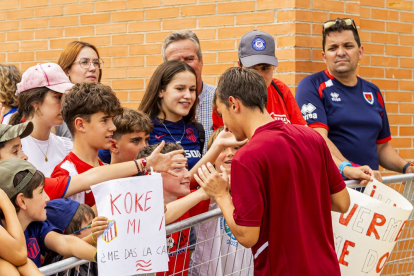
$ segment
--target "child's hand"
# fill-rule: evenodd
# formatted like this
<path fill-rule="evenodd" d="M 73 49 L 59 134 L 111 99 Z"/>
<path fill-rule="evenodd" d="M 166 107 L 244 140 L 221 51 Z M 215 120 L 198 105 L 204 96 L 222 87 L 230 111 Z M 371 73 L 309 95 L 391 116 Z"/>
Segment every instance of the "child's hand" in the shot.
<path fill-rule="evenodd" d="M 147 169 L 150 170 L 150 167 L 153 167 L 154 171 L 161 172 L 166 172 L 174 176 L 178 176 L 173 170 L 176 168 L 184 168 L 186 165 L 187 158 L 184 157 L 180 158 L 175 158 L 173 161 L 172 157 L 178 154 L 185 154 L 183 150 L 176 150 L 165 154 L 161 154 L 161 151 L 165 144 L 163 140 L 160 145 L 153 151 L 151 155 L 147 157 Z"/>
<path fill-rule="evenodd" d="M 99 217 L 95 217 L 92 221 L 91 230 L 93 237 L 94 237 L 96 241 L 97 239 L 109 225 L 107 218 L 102 216 L 97 216 Z"/>
<path fill-rule="evenodd" d="M 201 201 L 202 200 L 205 200 L 210 199 L 209 195 L 208 195 L 204 189 L 204 188 L 201 187 L 196 191 L 199 192 L 202 197 Z"/>
<path fill-rule="evenodd" d="M 8 204 L 12 205 L 12 204 L 6 193 L 5 194 L 4 190 L 0 188 L 0 209 L 3 208 L 4 204 Z"/>
<path fill-rule="evenodd" d="M 247 139 L 243 141 L 237 141 L 235 137 L 231 132 L 224 130 L 220 132 L 216 138 L 213 143 L 213 145 L 217 145 L 222 148 L 233 147 L 238 147 L 242 146 L 247 143 L 248 140 Z"/>

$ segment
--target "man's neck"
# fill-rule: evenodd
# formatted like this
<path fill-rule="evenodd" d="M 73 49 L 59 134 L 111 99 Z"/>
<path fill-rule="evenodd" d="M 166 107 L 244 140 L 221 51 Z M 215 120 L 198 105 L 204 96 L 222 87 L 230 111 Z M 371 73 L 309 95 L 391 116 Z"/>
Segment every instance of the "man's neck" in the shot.
<path fill-rule="evenodd" d="M 111 163 L 109 164 L 112 164 L 110 165 L 119 163 L 123 162 L 119 159 L 117 154 L 111 153 Z M 130 160 L 128 161 L 132 161 L 134 160 Z"/>
<path fill-rule="evenodd" d="M 269 123 L 274 121 L 267 111 L 265 107 L 263 113 L 258 109 L 251 110 L 247 109 L 245 115 L 244 115 L 242 120 L 243 122 L 242 126 L 245 134 L 248 139 L 250 140 L 254 134 L 257 129 L 258 128 Z"/>
<path fill-rule="evenodd" d="M 329 72 L 333 77 L 346 86 L 351 86 L 349 87 L 355 86 L 358 82 L 358 80 L 356 72 L 349 72 L 342 74 L 334 74 L 331 72 Z"/>
<path fill-rule="evenodd" d="M 87 142 L 82 139 L 81 139 L 74 137 L 73 149 L 72 152 L 80 159 L 84 162 L 92 166 L 93 167 L 99 167 L 100 165 L 98 155 L 98 150 L 91 147 L 90 146 Z"/>
<path fill-rule="evenodd" d="M 203 85 L 203 83 L 201 79 L 199 82 L 198 80 L 197 86 L 197 90 L 198 96 L 202 93 Z"/>

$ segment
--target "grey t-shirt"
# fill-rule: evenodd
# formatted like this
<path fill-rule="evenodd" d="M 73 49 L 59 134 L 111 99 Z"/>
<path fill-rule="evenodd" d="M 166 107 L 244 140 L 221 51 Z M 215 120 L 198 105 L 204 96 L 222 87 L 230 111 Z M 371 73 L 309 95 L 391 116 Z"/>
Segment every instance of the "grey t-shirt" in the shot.
<path fill-rule="evenodd" d="M 56 126 L 56 135 L 59 136 L 68 138 L 72 140 L 73 141 L 72 135 L 71 134 L 66 123 L 64 121 L 63 124 L 60 126 Z"/>

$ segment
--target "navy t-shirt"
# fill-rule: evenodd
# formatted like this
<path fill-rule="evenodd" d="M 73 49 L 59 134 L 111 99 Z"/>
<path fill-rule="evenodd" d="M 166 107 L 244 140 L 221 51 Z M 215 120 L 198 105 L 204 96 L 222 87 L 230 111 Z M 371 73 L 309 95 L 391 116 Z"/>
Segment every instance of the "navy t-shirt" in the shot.
<path fill-rule="evenodd" d="M 30 223 L 24 233 L 26 241 L 27 247 L 28 258 L 31 259 L 39 268 L 41 265 L 41 255 L 45 255 L 45 253 L 49 251 L 45 244 L 45 238 L 48 233 L 52 231 L 61 232 L 58 228 L 46 222 L 35 221 L 35 222 Z M 2 224 L 0 220 L 0 226 Z"/>
<path fill-rule="evenodd" d="M 162 124 L 157 122 L 161 119 L 157 118 L 152 120 L 154 124 L 154 130 L 150 133 L 150 137 L 149 144 L 151 145 L 160 143 L 162 141 L 173 143 L 180 141 L 180 145 L 184 148 L 186 157 L 188 161 L 189 170 L 201 159 L 200 144 L 198 131 L 194 125 L 190 123 L 185 123 L 184 127 L 184 120 L 180 120 L 176 122 L 169 121 L 165 120 Z"/>
<path fill-rule="evenodd" d="M 379 167 L 379 160 L 377 150 L 377 145 L 391 140 L 391 136 L 389 124 L 383 98 L 379 89 L 377 86 L 359 77 L 356 85 L 352 87 L 346 86 L 337 80 L 326 70 L 304 78 L 299 84 L 296 93 L 296 100 L 306 121 L 310 127 L 320 127 L 328 130 L 328 138 L 332 141 L 342 154 L 346 158 L 352 162 L 362 165 L 367 165 L 377 171 Z"/>

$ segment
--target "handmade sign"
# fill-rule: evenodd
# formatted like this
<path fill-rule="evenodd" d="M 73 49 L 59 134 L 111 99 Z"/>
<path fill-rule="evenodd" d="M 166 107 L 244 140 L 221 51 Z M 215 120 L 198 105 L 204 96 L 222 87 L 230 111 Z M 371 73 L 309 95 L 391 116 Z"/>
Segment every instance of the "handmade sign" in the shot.
<path fill-rule="evenodd" d="M 163 192 L 161 175 L 156 172 L 151 175 L 113 180 L 92 186 L 99 215 L 107 217 L 109 221 L 109 226 L 98 239 L 97 256 L 99 275 L 130 275 L 168 271 L 168 261 L 164 215 Z"/>
<path fill-rule="evenodd" d="M 368 184 L 363 193 L 348 188 L 351 200 L 351 204 L 347 213 L 343 214 L 332 212 L 333 228 L 334 235 L 335 249 L 338 258 L 342 276 L 355 276 L 362 275 L 367 276 L 380 274 L 386 262 L 390 256 L 396 242 L 399 238 L 406 223 L 413 209 L 412 204 L 396 191 L 375 180 Z"/>

